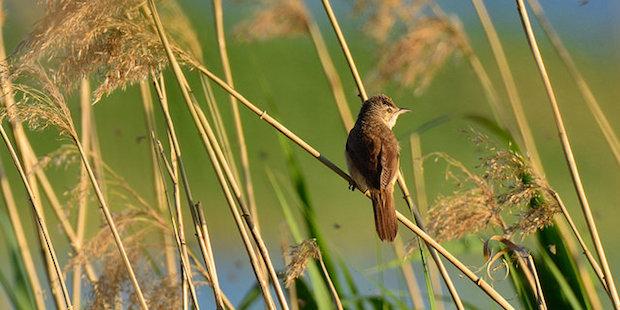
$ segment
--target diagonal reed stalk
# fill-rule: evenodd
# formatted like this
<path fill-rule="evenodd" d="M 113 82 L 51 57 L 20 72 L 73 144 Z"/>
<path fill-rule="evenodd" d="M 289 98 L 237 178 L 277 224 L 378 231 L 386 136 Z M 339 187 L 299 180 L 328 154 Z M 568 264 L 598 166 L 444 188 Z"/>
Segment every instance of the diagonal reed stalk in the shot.
<path fill-rule="evenodd" d="M 198 106 L 190 92 L 189 86 L 167 40 L 164 30 L 155 7 L 154 2 L 149 1 L 149 7 L 159 35 L 173 69 L 177 81 L 181 90 L 189 111 L 200 134 L 203 144 L 207 149 L 213 165 L 234 217 L 238 223 L 238 227 L 243 237 L 245 230 L 243 226 L 239 221 L 241 217 L 236 208 L 226 181 L 228 181 L 235 192 L 235 197 L 239 205 L 243 212 L 243 219 L 247 225 L 258 248 L 260 254 L 267 268 L 268 273 L 274 287 L 279 302 L 282 309 L 288 309 L 287 302 L 270 258 L 268 250 L 257 227 L 254 223 L 243 201 L 238 184 L 232 175 L 230 168 L 225 159 L 213 132 L 204 115 Z M 258 280 L 261 281 L 263 275 L 259 275 L 260 270 L 257 266 L 253 266 Z M 246 243 L 246 249 L 250 255 L 253 251 Z M 222 166 L 226 175 L 225 177 L 221 171 Z M 264 298 L 268 299 L 265 293 Z"/>
<path fill-rule="evenodd" d="M 314 44 L 318 56 L 325 74 L 331 87 L 334 98 L 345 129 L 347 133 L 353 128 L 354 122 L 352 114 L 347 102 L 343 89 L 342 83 L 328 51 L 326 44 L 317 24 L 311 16 L 308 16 L 307 21 L 308 32 Z"/>
<path fill-rule="evenodd" d="M 18 171 L 22 181 L 27 191 L 27 195 L 33 211 L 33 214 L 40 230 L 43 240 L 43 246 L 49 254 L 60 286 L 66 307 L 69 310 L 73 309 L 70 297 L 69 296 L 65 282 L 64 277 L 57 259 L 56 253 L 54 248 L 43 216 L 43 212 L 40 205 L 37 205 L 35 196 L 27 176 L 11 143 L 2 125 L 0 123 L 0 134 L 9 151 L 11 157 Z"/>
<path fill-rule="evenodd" d="M 113 219 L 106 200 L 104 197 L 98 182 L 96 178 L 90 163 L 76 133 L 74 131 L 71 136 L 78 149 L 82 163 L 88 174 L 89 179 L 94 190 L 101 209 L 104 215 L 104 217 L 110 229 L 117 247 L 120 253 L 127 272 L 136 292 L 136 297 L 137 297 L 142 309 L 148 309 L 147 305 L 132 267 Z"/>
<path fill-rule="evenodd" d="M 168 134 L 171 141 L 172 152 L 174 152 L 181 178 L 186 194 L 186 199 L 188 203 L 200 249 L 211 280 L 211 285 L 214 295 L 216 305 L 218 309 L 223 309 L 221 291 L 211 247 L 211 243 L 206 230 L 206 227 L 201 220 L 199 212 L 197 211 L 198 207 L 195 203 L 190 189 L 182 159 L 181 152 L 178 141 L 175 128 L 169 113 L 167 98 L 164 87 L 163 76 L 160 77 L 161 82 L 154 78 L 153 79 L 157 94 L 164 116 Z"/>
<path fill-rule="evenodd" d="M 224 151 L 227 161 L 231 163 L 231 168 L 234 175 L 236 179 L 240 179 L 238 173 L 234 164 L 234 158 L 228 137 L 227 132 L 222 119 L 218 106 L 214 97 L 212 88 L 208 79 L 203 75 L 199 73 L 201 84 L 209 112 L 213 119 L 215 130 L 218 136 L 220 142 Z"/>
<path fill-rule="evenodd" d="M 328 0 L 322 0 L 323 6 L 335 32 L 348 64 L 357 86 L 360 97 L 364 103 L 368 98 L 366 91 L 356 66 L 338 22 Z M 464 309 L 463 304 L 453 283 L 443 263 L 437 253 L 433 249 L 429 247 L 429 251 L 439 270 L 457 308 L 460 309 Z M 398 183 L 404 198 L 409 208 L 413 212 L 416 223 L 424 232 L 425 230 L 422 219 L 410 195 L 403 176 L 399 170 L 398 177 Z"/>
<path fill-rule="evenodd" d="M 534 58 L 540 75 L 544 85 L 553 114 L 558 133 L 567 164 L 569 168 L 574 186 L 577 193 L 592 240 L 594 244 L 607 285 L 607 291 L 615 308 L 620 308 L 620 301 L 605 253 L 596 226 L 579 173 L 569 140 L 564 126 L 563 121 L 556 98 L 539 49 L 536 40 L 523 0 L 516 0 L 517 7 L 524 31 L 530 48 Z"/>
<path fill-rule="evenodd" d="M 258 217 L 255 200 L 254 193 L 250 171 L 249 161 L 247 153 L 247 148 L 240 115 L 237 102 L 233 95 L 229 96 L 233 114 L 239 147 L 240 154 L 247 199 L 250 209 L 250 214 L 256 226 L 258 223 Z M 234 85 L 227 51 L 224 30 L 222 0 L 212 0 L 213 6 L 216 31 L 217 38 L 221 60 L 226 80 L 229 85 Z"/>
<path fill-rule="evenodd" d="M 257 107 L 221 79 L 205 68 L 201 64 L 193 63 L 193 67 L 208 77 L 232 95 L 254 113 L 262 120 L 268 123 L 327 167 L 341 177 L 350 184 L 355 184 L 349 175 L 333 163 L 319 152 L 280 123 L 268 114 L 266 110 L 262 110 Z M 414 224 L 398 211 L 397 218 L 402 223 L 410 230 L 423 239 L 428 245 L 436 250 L 447 259 L 490 297 L 500 305 L 503 309 L 514 309 L 498 292 L 450 253 L 419 227 Z"/>
<path fill-rule="evenodd" d="M 527 0 L 537 20 L 556 51 L 560 58 L 567 68 L 570 74 L 576 82 L 579 89 L 582 94 L 587 105 L 591 111 L 611 150 L 618 164 L 620 165 L 620 141 L 613 129 L 589 86 L 582 75 L 574 61 L 551 24 L 546 17 L 543 9 L 538 0 Z"/>
<path fill-rule="evenodd" d="M 321 252 L 318 248 L 317 250 L 318 258 L 322 272 L 327 281 L 328 286 L 334 302 L 336 309 L 341 310 L 343 310 L 343 306 L 337 291 L 325 265 Z"/>
<path fill-rule="evenodd" d="M 5 174 L 1 162 L 0 165 L 0 189 L 2 193 L 2 199 L 7 209 L 7 211 L 15 237 L 20 255 L 23 262 L 27 278 L 28 278 L 28 284 L 33 292 L 34 306 L 39 310 L 45 309 L 43 297 L 43 293 L 32 257 L 21 221 L 19 217 L 19 213 L 7 178 Z"/>

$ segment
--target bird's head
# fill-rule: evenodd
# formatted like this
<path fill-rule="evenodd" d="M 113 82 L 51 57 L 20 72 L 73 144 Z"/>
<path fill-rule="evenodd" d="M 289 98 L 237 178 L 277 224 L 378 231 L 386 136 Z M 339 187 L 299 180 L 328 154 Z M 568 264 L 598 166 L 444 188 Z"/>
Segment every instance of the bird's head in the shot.
<path fill-rule="evenodd" d="M 402 114 L 410 111 L 409 109 L 397 107 L 390 98 L 384 95 L 377 95 L 372 97 L 365 101 L 360 111 L 360 116 L 358 117 L 363 117 L 365 119 L 379 120 L 385 123 L 390 129 L 393 128 L 399 116 Z"/>

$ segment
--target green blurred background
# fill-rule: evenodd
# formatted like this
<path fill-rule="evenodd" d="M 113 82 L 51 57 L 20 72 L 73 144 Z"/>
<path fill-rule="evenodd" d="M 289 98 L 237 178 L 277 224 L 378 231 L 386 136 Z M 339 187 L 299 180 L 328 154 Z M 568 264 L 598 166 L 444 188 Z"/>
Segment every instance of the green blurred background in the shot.
<path fill-rule="evenodd" d="M 239 42 L 230 31 L 239 21 L 250 16 L 256 5 L 245 1 L 231 1 L 224 4 L 229 53 L 236 89 L 260 108 L 279 111 L 278 120 L 342 168 L 346 167 L 343 154 L 346 138 L 328 85 L 310 39 L 304 36 L 253 43 Z M 478 156 L 475 147 L 460 130 L 472 127 L 488 133 L 484 128 L 462 116 L 472 114 L 492 118 L 482 88 L 464 57 L 451 57 L 421 95 L 388 83 L 383 89 L 368 89 L 369 94 L 386 93 L 398 104 L 414 111 L 402 117 L 394 130 L 401 143 L 401 167 L 412 191 L 413 183 L 408 136 L 421 125 L 439 117 L 455 116 L 450 120 L 421 134 L 423 152 L 445 152 L 474 169 Z M 575 155 L 615 279 L 620 281 L 620 239 L 617 228 L 620 223 L 620 174 L 620 170 L 574 82 L 539 28 L 534 24 L 539 44 L 555 89 Z M 541 3 L 595 94 L 616 132 L 620 131 L 619 79 L 620 65 L 620 4 L 614 1 L 590 2 L 547 0 Z M 353 275 L 363 283 L 363 293 L 376 293 L 377 289 L 363 275 L 377 264 L 378 247 L 385 262 L 393 257 L 389 246 L 376 242 L 370 203 L 361 195 L 347 191 L 347 183 L 295 146 L 307 180 L 312 200 L 318 211 L 318 219 L 331 249 L 356 270 Z M 508 58 L 551 185 L 561 194 L 583 234 L 587 231 L 566 166 L 546 97 L 523 33 L 514 1 L 487 1 L 488 9 L 497 27 Z M 250 286 L 253 278 L 233 220 L 175 84 L 169 83 L 170 102 L 195 197 L 204 206 L 224 289 L 235 304 Z M 149 152 L 144 121 L 138 87 L 130 87 L 124 91 L 120 90 L 93 106 L 103 159 L 142 195 L 152 200 Z M 265 171 L 270 168 L 285 186 L 291 202 L 297 206 L 276 131 L 240 105 L 245 130 L 261 226 L 279 269 L 283 267 L 279 246 L 284 220 Z M 439 1 L 442 8 L 461 19 L 474 47 L 500 95 L 501 102 L 508 110 L 508 103 L 494 59 L 470 1 Z M 353 0 L 332 1 L 363 79 L 376 63 L 379 50 L 361 31 L 361 20 L 352 14 Z M 210 2 L 181 0 L 181 4 L 192 21 L 206 55 L 204 61 L 216 74 L 223 76 L 216 44 Z M 8 53 L 23 39 L 43 12 L 32 0 L 4 0 L 6 22 L 3 30 Z M 354 84 L 319 1 L 305 1 L 320 25 L 343 83 L 350 107 L 355 115 L 360 105 Z M 440 194 L 449 195 L 455 186 L 444 179 L 445 164 L 428 161 L 425 166 L 428 197 L 431 202 Z M 28 133 L 40 157 L 58 148 L 63 141 L 54 130 Z M 20 181 L 3 146 L 0 155 L 26 220 L 30 212 Z M 67 192 L 80 176 L 74 167 L 50 169 L 57 192 Z M 469 266 L 483 266 L 482 252 L 474 237 L 474 249 L 462 254 L 460 241 L 448 244 Z M 454 276 L 457 286 L 470 294 L 463 298 L 484 308 L 493 306 L 469 282 Z M 232 119 L 226 93 L 214 86 L 226 125 L 232 128 Z M 52 237 L 64 240 L 50 210 L 47 214 Z M 70 250 L 65 242 L 60 242 L 61 266 L 67 262 Z M 93 234 L 102 221 L 91 210 L 89 222 Z M 385 279 L 387 287 L 399 288 L 397 277 L 390 276 Z M 8 269 L 8 258 L 0 254 L 0 268 Z M 190 83 L 199 90 L 197 75 L 190 72 Z M 25 223 L 30 238 L 34 238 L 34 224 Z M 72 111 L 79 114 L 77 98 L 71 98 Z M 401 229 L 402 236 L 408 241 L 413 235 Z M 406 212 L 404 203 L 398 199 L 397 208 Z M 202 299 L 208 300 L 210 291 L 203 289 Z M 4 252 L 4 238 L 0 238 L 0 253 Z M 236 140 L 231 136 L 233 150 L 237 147 Z M 112 210 L 121 209 L 112 202 Z M 501 289 L 506 283 L 496 283 Z"/>

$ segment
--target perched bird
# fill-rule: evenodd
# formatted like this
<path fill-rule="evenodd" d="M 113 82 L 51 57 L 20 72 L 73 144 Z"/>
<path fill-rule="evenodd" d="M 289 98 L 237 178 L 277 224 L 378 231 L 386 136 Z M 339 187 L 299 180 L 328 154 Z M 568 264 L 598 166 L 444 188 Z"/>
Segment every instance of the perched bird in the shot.
<path fill-rule="evenodd" d="M 395 106 L 391 99 L 384 95 L 378 95 L 370 98 L 363 103 L 356 122 L 347 139 L 345 155 L 349 171 L 352 178 L 362 190 L 369 190 L 372 200 L 377 234 L 382 241 L 393 241 L 397 233 L 397 221 L 393 195 L 393 190 L 399 170 L 399 144 L 391 129 L 400 115 L 411 110 Z"/>

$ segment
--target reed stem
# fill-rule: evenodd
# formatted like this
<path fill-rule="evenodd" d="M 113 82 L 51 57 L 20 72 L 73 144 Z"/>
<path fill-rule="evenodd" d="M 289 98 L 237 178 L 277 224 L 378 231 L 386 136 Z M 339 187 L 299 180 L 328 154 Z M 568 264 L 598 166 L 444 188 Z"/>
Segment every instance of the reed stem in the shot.
<path fill-rule="evenodd" d="M 62 271 L 58 262 L 56 254 L 45 222 L 43 216 L 43 212 L 40 207 L 35 204 L 35 197 L 27 176 L 11 143 L 4 129 L 0 123 L 0 134 L 18 171 L 22 181 L 27 191 L 29 201 L 31 205 L 35 219 L 37 223 L 43 238 L 43 246 L 49 254 L 53 265 L 66 307 L 69 310 L 73 309 L 70 297 L 69 296 Z"/>
<path fill-rule="evenodd" d="M 255 224 L 258 225 L 259 221 L 258 220 L 257 207 L 255 202 L 254 191 L 251 176 L 247 148 L 240 115 L 237 102 L 233 95 L 229 96 L 233 114 L 239 147 L 240 154 L 245 187 L 246 191 L 247 199 L 250 209 L 250 214 Z M 214 11 L 214 15 L 217 39 L 225 78 L 228 84 L 234 87 L 232 75 L 226 45 L 224 30 L 222 0 L 212 0 Z"/>
<path fill-rule="evenodd" d="M 553 114 L 558 133 L 562 146 L 567 164 L 569 168 L 575 189 L 577 193 L 591 237 L 593 241 L 607 285 L 608 292 L 615 308 L 620 309 L 620 301 L 604 250 L 598 232 L 580 176 L 572 150 L 564 125 L 557 101 L 539 49 L 536 40 L 523 0 L 516 0 L 517 7 L 528 42 L 546 91 L 547 95 Z"/>

